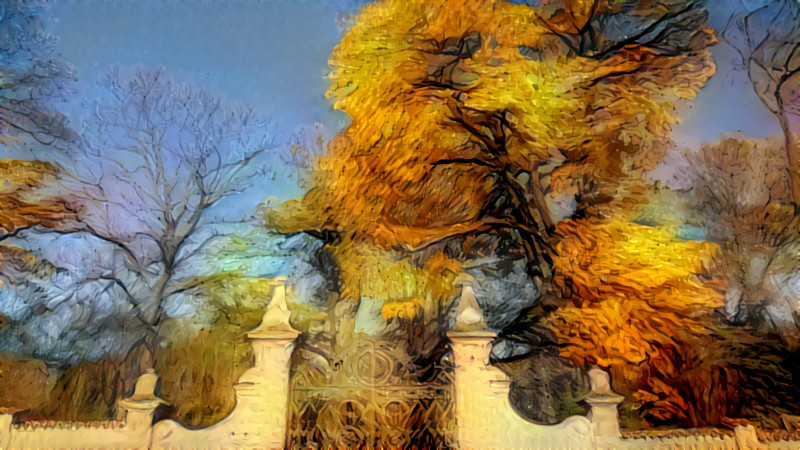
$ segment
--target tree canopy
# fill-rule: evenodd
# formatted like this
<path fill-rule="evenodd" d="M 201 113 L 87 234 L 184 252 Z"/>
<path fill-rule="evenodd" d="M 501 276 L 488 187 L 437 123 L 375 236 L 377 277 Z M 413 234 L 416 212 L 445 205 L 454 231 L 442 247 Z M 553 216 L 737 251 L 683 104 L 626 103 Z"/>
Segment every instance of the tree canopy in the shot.
<path fill-rule="evenodd" d="M 693 98 L 715 70 L 708 48 L 717 41 L 700 2 L 666 2 L 657 7 L 638 1 L 546 2 L 534 6 L 491 0 L 450 3 L 384 0 L 366 6 L 332 54 L 329 95 L 335 108 L 348 114 L 353 122 L 330 142 L 327 153 L 314 164 L 308 194 L 268 214 L 267 223 L 285 233 L 306 232 L 328 243 L 320 251 L 332 255 L 345 298 L 359 298 L 359 289 L 369 278 L 359 255 L 393 259 L 411 257 L 420 268 L 437 252 L 452 260 L 451 270 L 468 260 L 497 255 L 526 261 L 528 273 L 542 292 L 553 271 L 552 231 L 559 218 L 602 214 L 609 208 L 629 204 L 641 196 L 643 172 L 654 167 L 665 151 L 681 102 Z"/>

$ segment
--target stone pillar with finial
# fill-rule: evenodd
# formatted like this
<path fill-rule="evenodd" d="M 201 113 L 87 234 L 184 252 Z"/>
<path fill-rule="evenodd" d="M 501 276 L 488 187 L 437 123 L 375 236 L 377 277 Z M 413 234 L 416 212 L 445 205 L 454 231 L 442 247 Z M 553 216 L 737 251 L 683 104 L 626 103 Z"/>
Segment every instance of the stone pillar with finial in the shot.
<path fill-rule="evenodd" d="M 504 435 L 507 430 L 502 423 L 503 412 L 508 405 L 510 382 L 506 374 L 489 363 L 493 340 L 497 337 L 497 333 L 488 327 L 481 309 L 477 302 L 473 287 L 474 279 L 463 273 L 457 281 L 463 289 L 456 309 L 455 322 L 448 334 L 455 362 L 456 418 L 458 433 L 458 446 L 466 448 L 481 448 L 503 442 Z"/>
<path fill-rule="evenodd" d="M 133 394 L 129 397 L 119 401 L 119 405 L 125 412 L 125 429 L 145 430 L 150 428 L 152 424 L 155 409 L 161 404 L 166 402 L 155 395 L 156 387 L 159 380 L 152 367 L 138 378 L 135 384 Z"/>
<path fill-rule="evenodd" d="M 509 396 L 511 382 L 506 373 L 491 364 L 489 360 L 493 342 L 497 337 L 497 333 L 488 327 L 475 295 L 472 278 L 463 274 L 457 281 L 463 287 L 456 311 L 455 323 L 447 334 L 454 355 L 455 372 L 457 447 L 462 448 L 592 448 L 593 442 L 588 420 L 584 417 L 573 417 L 558 425 L 550 426 L 538 425 L 527 421 L 516 413 L 510 403 Z"/>
<path fill-rule="evenodd" d="M 267 308 L 260 325 L 248 334 L 255 357 L 255 364 L 242 375 L 235 387 L 237 404 L 228 421 L 229 437 L 231 444 L 240 447 L 283 448 L 286 428 L 289 382 L 290 361 L 296 339 L 300 333 L 289 324 L 290 314 L 286 301 L 285 277 L 279 277 L 272 280 L 272 298 Z"/>
<path fill-rule="evenodd" d="M 136 380 L 133 395 L 119 401 L 118 406 L 125 411 L 124 428 L 124 436 L 132 436 L 134 440 L 127 441 L 126 444 L 133 448 L 148 448 L 152 446 L 153 421 L 155 409 L 166 402 L 155 394 L 159 378 L 151 367 Z M 105 443 L 112 447 L 118 444 L 108 439 Z"/>
<path fill-rule="evenodd" d="M 593 367 L 588 373 L 592 390 L 584 400 L 591 408 L 589 414 L 594 434 L 598 439 L 617 438 L 621 437 L 618 408 L 623 401 L 625 397 L 614 392 L 611 387 L 609 374 L 598 367 Z"/>

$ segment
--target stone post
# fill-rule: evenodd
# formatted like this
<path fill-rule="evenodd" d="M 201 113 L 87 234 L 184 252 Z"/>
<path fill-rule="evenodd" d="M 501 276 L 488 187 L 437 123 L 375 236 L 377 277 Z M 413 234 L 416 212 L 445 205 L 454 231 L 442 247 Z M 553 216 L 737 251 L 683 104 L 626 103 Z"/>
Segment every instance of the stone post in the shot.
<path fill-rule="evenodd" d="M 534 424 L 527 421 L 514 411 L 509 399 L 510 381 L 503 371 L 490 364 L 489 359 L 493 342 L 498 334 L 488 328 L 476 299 L 471 278 L 461 277 L 462 293 L 456 311 L 456 322 L 448 333 L 454 357 L 455 372 L 457 448 L 595 448 L 589 420 L 584 417 L 572 417 L 558 425 L 548 426 Z"/>
<path fill-rule="evenodd" d="M 769 447 L 758 439 L 758 435 L 754 426 L 750 425 L 744 426 L 736 426 L 734 429 L 736 446 L 740 449 L 757 450 L 767 449 Z"/>
<path fill-rule="evenodd" d="M 154 411 L 160 404 L 165 403 L 162 399 L 156 396 L 155 393 L 158 378 L 153 369 L 148 369 L 146 373 L 140 376 L 136 381 L 133 394 L 129 397 L 120 401 L 119 405 L 125 412 L 125 424 L 124 429 L 126 434 L 130 433 L 136 436 L 136 440 L 140 440 L 139 448 L 148 448 L 151 446 L 152 426 Z"/>
<path fill-rule="evenodd" d="M 609 374 L 598 367 L 594 367 L 588 372 L 592 390 L 585 400 L 591 408 L 589 413 L 594 435 L 598 438 L 620 438 L 621 434 L 619 424 L 619 418 L 618 407 L 625 398 L 615 392 L 611 389 Z"/>
<path fill-rule="evenodd" d="M 463 289 L 456 311 L 456 322 L 447 335 L 451 342 L 455 366 L 456 416 L 458 447 L 463 448 L 473 448 L 490 447 L 501 441 L 504 433 L 501 416 L 498 406 L 507 403 L 509 387 L 507 376 L 503 372 L 489 364 L 489 356 L 496 333 L 488 329 L 484 317 L 475 297 L 471 278 L 464 276 L 458 279 Z"/>
<path fill-rule="evenodd" d="M 11 438 L 11 434 L 13 418 L 14 411 L 4 408 L 0 408 L 0 449 L 9 448 Z"/>
<path fill-rule="evenodd" d="M 300 333 L 289 325 L 290 312 L 286 303 L 285 277 L 279 277 L 270 282 L 274 286 L 272 297 L 261 323 L 256 329 L 248 333 L 255 357 L 255 365 L 244 373 L 235 386 L 237 403 L 229 421 L 231 443 L 237 446 L 268 448 L 283 448 L 286 430 L 289 393 L 288 387 L 290 366 L 290 360 L 296 339 Z"/>

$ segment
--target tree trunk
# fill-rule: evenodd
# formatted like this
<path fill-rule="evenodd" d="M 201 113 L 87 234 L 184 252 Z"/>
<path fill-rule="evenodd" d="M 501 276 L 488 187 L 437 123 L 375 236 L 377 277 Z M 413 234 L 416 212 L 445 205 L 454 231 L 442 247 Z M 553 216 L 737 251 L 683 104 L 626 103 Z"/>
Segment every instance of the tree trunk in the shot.
<path fill-rule="evenodd" d="M 784 117 L 781 122 L 785 138 L 785 142 L 788 164 L 788 169 L 792 192 L 792 200 L 796 206 L 800 206 L 800 134 L 793 131 Z"/>
<path fill-rule="evenodd" d="M 139 310 L 138 317 L 141 322 L 145 325 L 145 335 L 142 342 L 145 348 L 150 354 L 154 356 L 156 352 L 158 344 L 158 338 L 160 327 L 164 319 L 164 315 L 163 304 L 166 287 L 171 277 L 171 273 L 167 271 L 162 274 L 153 288 L 150 296 L 143 303 L 138 306 Z"/>
<path fill-rule="evenodd" d="M 792 192 L 792 198 L 797 213 L 800 202 L 800 135 L 793 129 L 792 124 L 786 109 L 787 105 L 783 93 L 784 81 L 778 85 L 775 92 L 776 108 L 778 117 L 785 140 L 785 150 L 787 155 L 788 171 L 790 178 L 790 185 Z"/>

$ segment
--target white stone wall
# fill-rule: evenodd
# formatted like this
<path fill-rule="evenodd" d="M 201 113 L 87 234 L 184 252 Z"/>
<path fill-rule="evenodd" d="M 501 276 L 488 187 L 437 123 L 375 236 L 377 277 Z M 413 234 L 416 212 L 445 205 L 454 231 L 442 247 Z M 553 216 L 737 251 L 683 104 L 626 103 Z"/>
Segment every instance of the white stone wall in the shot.
<path fill-rule="evenodd" d="M 133 396 L 120 402 L 120 406 L 125 412 L 125 420 L 95 423 L 60 422 L 12 424 L 12 415 L 0 415 L 0 448 L 17 449 L 74 448 L 148 448 L 152 446 L 152 423 L 154 410 L 162 401 L 153 394 L 158 377 L 151 371 L 138 378 Z"/>
<path fill-rule="evenodd" d="M 170 420 L 152 425 L 153 411 L 162 401 L 154 395 L 157 377 L 152 371 L 139 378 L 133 396 L 120 402 L 120 407 L 126 412 L 124 421 L 94 424 L 62 423 L 12 425 L 12 415 L 0 415 L 0 449 L 35 448 L 145 448 L 168 449 L 201 448 L 283 448 L 285 440 L 290 359 L 298 332 L 290 327 L 283 280 L 277 279 L 272 299 L 260 326 L 249 334 L 256 358 L 255 366 L 244 373 L 236 386 L 237 403 L 231 415 L 214 426 L 198 430 L 189 430 Z M 509 401 L 510 382 L 504 372 L 489 364 L 489 356 L 496 334 L 488 331 L 468 280 L 464 285 L 457 311 L 456 323 L 449 335 L 455 363 L 456 421 L 458 448 L 600 449 L 800 449 L 800 441 L 760 443 L 753 427 L 738 427 L 731 437 L 696 436 L 625 439 L 620 434 L 617 407 L 623 398 L 611 391 L 608 375 L 598 369 L 591 370 L 592 392 L 587 400 L 591 408 L 590 417 L 574 416 L 558 425 L 548 426 L 531 423 L 519 416 L 512 408 Z"/>

